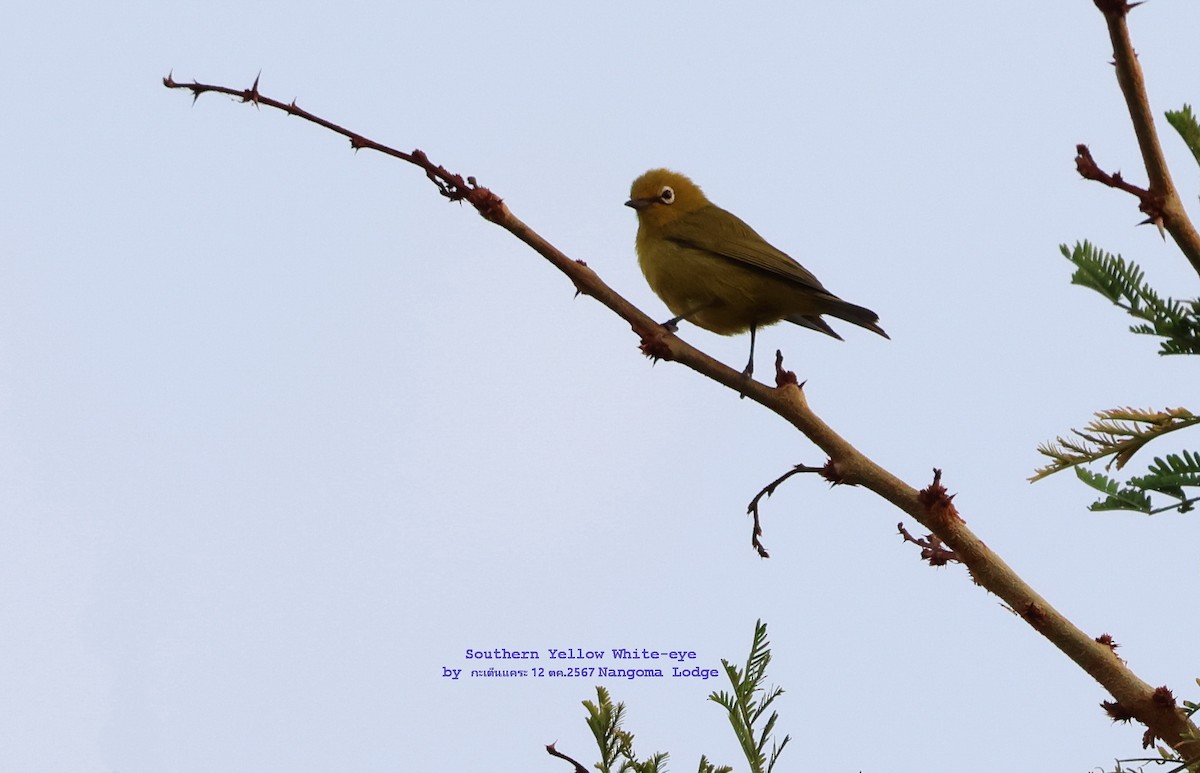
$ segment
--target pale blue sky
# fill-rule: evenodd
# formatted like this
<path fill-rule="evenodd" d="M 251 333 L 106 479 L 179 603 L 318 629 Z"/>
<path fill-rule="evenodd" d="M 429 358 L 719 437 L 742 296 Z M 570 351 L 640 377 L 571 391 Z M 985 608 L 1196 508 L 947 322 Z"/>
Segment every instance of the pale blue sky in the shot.
<path fill-rule="evenodd" d="M 656 317 L 668 316 L 636 269 L 628 184 L 649 166 L 677 167 L 847 299 L 876 309 L 892 341 L 843 325 L 844 344 L 789 325 L 761 333 L 760 375 L 776 347 L 804 380 L 814 409 L 869 455 L 918 487 L 940 466 L 968 524 L 1061 610 L 1088 632 L 1113 634 L 1138 675 L 1195 699 L 1196 598 L 1196 518 L 1088 514 L 1089 494 L 1068 475 L 1030 487 L 1036 445 L 1110 405 L 1195 405 L 1194 362 L 1158 358 L 1099 297 L 1072 286 L 1057 244 L 1086 238 L 1141 262 L 1164 291 L 1195 296 L 1196 277 L 1123 196 L 1077 178 L 1073 145 L 1088 142 L 1102 167 L 1142 179 L 1100 15 L 1089 3 L 767 3 L 737 10 L 725 3 L 256 3 L 24 4 L 0 24 L 3 121 L 0 223 L 0 771 L 78 772 L 568 770 L 542 750 L 548 741 L 590 765 L 596 757 L 580 708 L 598 680 L 445 681 L 442 668 L 466 668 L 463 650 L 642 647 L 695 650 L 702 667 L 745 658 L 755 618 L 770 623 L 781 730 L 793 735 L 784 770 L 1086 770 L 1138 752 L 1140 729 L 1109 726 L 1100 688 L 954 567 L 932 571 L 894 533 L 899 514 L 868 493 L 796 478 L 764 506 L 769 562 L 752 553 L 745 502 L 791 464 L 824 461 L 810 443 L 761 408 L 668 362 L 650 366 L 631 331 L 506 233 L 441 198 L 419 172 L 276 112 L 163 89 L 162 76 L 260 88 L 401 149 L 414 148 L 496 190 L 522 219 Z M 673 771 L 692 771 L 700 754 L 745 770 L 720 708 L 703 699 L 723 682 L 608 682 L 644 752 L 670 751 Z M 1200 98 L 1191 48 L 1200 13 L 1195 4 L 1158 2 L 1139 9 L 1131 21 L 1157 113 Z M 682 325 L 682 337 L 739 368 L 748 342 Z M 1198 177 L 1179 141 L 1163 136 L 1191 205 Z"/>

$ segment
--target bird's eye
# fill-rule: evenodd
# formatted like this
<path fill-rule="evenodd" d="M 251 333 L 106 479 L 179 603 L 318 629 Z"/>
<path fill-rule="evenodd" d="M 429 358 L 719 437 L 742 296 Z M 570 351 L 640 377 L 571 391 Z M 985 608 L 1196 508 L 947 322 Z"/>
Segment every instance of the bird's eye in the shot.
<path fill-rule="evenodd" d="M 663 204 L 672 204 L 675 200 L 675 191 L 669 186 L 663 186 L 660 192 L 659 199 Z"/>

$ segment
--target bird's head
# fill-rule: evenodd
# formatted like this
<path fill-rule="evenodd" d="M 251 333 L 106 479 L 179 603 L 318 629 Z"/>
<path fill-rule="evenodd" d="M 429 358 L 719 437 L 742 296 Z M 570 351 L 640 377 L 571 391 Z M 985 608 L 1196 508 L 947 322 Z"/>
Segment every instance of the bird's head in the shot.
<path fill-rule="evenodd" d="M 709 204 L 701 188 L 684 175 L 665 169 L 653 169 L 640 176 L 632 183 L 630 198 L 625 205 L 635 209 L 642 224 L 657 228 L 661 228 L 678 218 Z"/>

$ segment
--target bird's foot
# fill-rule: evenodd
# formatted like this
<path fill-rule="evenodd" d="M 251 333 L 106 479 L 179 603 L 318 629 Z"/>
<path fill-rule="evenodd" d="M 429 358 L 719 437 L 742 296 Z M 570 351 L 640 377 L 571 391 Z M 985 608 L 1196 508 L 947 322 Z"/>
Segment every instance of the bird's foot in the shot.
<path fill-rule="evenodd" d="M 746 368 L 742 371 L 742 375 L 745 381 L 745 384 L 741 390 L 739 390 L 739 398 L 744 399 L 746 395 L 745 388 L 752 381 L 753 369 L 753 360 L 747 364 Z"/>

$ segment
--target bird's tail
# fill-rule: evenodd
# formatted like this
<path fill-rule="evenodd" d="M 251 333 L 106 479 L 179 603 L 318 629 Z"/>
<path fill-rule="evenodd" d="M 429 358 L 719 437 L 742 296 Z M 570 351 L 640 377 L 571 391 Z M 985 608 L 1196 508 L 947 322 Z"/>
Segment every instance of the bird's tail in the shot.
<path fill-rule="evenodd" d="M 821 312 L 859 326 L 876 333 L 890 340 L 890 336 L 878 325 L 878 315 L 869 309 L 834 298 Z M 842 338 L 818 315 L 795 315 L 785 318 L 790 322 L 822 332 L 840 340 Z"/>
<path fill-rule="evenodd" d="M 876 333 L 890 340 L 889 336 L 878 324 L 878 315 L 869 309 L 839 299 L 836 304 L 826 313 Z"/>

